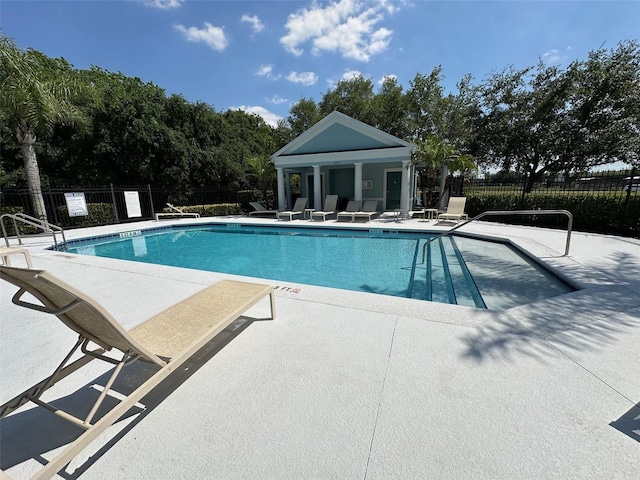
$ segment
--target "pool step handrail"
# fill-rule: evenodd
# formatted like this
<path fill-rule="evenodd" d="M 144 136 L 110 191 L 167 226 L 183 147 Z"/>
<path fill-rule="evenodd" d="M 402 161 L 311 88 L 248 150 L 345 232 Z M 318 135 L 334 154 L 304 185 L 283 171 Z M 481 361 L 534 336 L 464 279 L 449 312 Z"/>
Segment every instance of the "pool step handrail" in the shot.
<path fill-rule="evenodd" d="M 500 211 L 486 211 L 474 217 L 456 225 L 452 228 L 426 241 L 422 249 L 422 260 L 420 264 L 424 264 L 427 245 L 434 241 L 450 234 L 454 231 L 474 221 L 487 216 L 524 215 L 548 215 L 553 214 L 558 215 L 560 214 L 568 217 L 567 236 L 565 247 L 564 257 L 569 255 L 570 241 L 573 223 L 573 215 L 568 210 L 502 210 Z"/>
<path fill-rule="evenodd" d="M 35 227 L 42 230 L 44 235 L 51 235 L 53 239 L 54 247 L 57 251 L 59 249 L 57 236 L 55 235 L 60 234 L 62 238 L 62 246 L 66 245 L 66 240 L 64 230 L 60 227 L 58 225 L 52 224 L 44 220 L 33 217 L 23 213 L 8 213 L 0 216 L 0 222 L 5 243 L 8 248 L 10 246 L 9 239 L 5 225 L 5 218 L 9 218 L 13 220 L 14 230 L 15 230 L 19 245 L 22 245 L 22 237 L 18 223 Z"/>

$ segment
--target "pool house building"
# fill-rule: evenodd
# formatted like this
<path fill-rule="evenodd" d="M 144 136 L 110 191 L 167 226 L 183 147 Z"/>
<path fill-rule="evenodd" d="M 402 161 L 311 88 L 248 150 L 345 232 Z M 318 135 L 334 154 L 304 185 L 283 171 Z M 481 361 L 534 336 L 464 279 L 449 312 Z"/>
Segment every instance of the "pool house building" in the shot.
<path fill-rule="evenodd" d="M 411 162 L 414 145 L 335 110 L 271 156 L 277 172 L 278 208 L 284 209 L 292 207 L 291 175 L 300 175 L 301 196 L 308 198 L 308 207 L 319 210 L 326 195 L 339 195 L 339 210 L 350 200 L 360 201 L 378 200 L 378 211 L 410 210 L 416 193 L 415 168 Z"/>

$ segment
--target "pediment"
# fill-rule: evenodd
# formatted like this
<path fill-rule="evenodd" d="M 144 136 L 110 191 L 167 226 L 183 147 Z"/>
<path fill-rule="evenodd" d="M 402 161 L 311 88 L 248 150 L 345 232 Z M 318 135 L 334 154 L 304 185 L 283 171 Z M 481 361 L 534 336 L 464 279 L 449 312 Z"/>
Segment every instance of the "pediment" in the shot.
<path fill-rule="evenodd" d="M 308 155 L 339 152 L 351 152 L 365 150 L 374 150 L 412 147 L 411 144 L 339 112 L 335 111 L 313 126 L 273 155 L 271 159 L 296 155 Z"/>

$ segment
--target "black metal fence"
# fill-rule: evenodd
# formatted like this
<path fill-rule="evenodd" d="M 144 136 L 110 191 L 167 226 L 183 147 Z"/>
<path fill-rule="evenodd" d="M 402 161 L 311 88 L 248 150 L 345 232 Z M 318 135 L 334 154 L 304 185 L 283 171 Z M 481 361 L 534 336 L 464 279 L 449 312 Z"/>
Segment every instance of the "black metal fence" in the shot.
<path fill-rule="evenodd" d="M 634 194 L 640 194 L 640 172 L 636 168 L 625 171 L 613 171 L 591 172 L 587 174 L 569 176 L 563 175 L 547 176 L 532 184 L 530 191 L 526 191 L 527 179 L 523 176 L 517 176 L 513 174 L 501 175 L 494 175 L 487 179 L 465 179 L 462 185 L 454 182 L 454 190 L 458 189 L 467 194 L 492 193 L 498 195 L 506 195 L 519 194 L 523 197 L 532 193 L 542 193 L 552 195 L 569 195 L 582 194 L 594 197 L 605 196 L 617 196 L 623 199 Z"/>
<path fill-rule="evenodd" d="M 112 185 L 92 188 L 78 187 L 54 188 L 43 188 L 42 192 L 49 222 L 65 228 L 130 222 L 153 219 L 155 214 L 162 211 L 168 202 L 178 205 L 207 205 L 225 203 L 245 203 L 251 200 L 251 192 L 243 193 L 228 188 L 212 187 L 194 188 L 187 192 L 183 191 L 178 192 L 165 188 L 153 187 L 149 185 Z M 0 213 L 22 212 L 35 217 L 28 189 L 1 189 L 0 194 Z M 67 195 L 82 193 L 88 210 L 87 215 L 75 216 L 68 210 Z M 133 205 L 139 206 L 139 211 L 132 210 Z M 127 201 L 134 197 L 134 202 Z"/>
<path fill-rule="evenodd" d="M 635 236 L 640 236 L 640 171 L 634 169 L 626 171 L 600 172 L 570 177 L 566 176 L 547 177 L 533 184 L 528 192 L 526 179 L 512 174 L 501 176 L 495 175 L 488 179 L 455 179 L 451 187 L 453 195 L 465 195 L 467 199 L 467 213 L 472 216 L 488 210 L 555 209 L 569 209 L 576 218 L 576 227 L 585 231 Z M 222 204 L 240 204 L 242 210 L 248 211 L 248 201 L 259 200 L 271 205 L 272 198 L 262 199 L 263 193 L 251 190 L 239 191 L 222 186 L 204 187 L 195 187 L 188 190 L 174 190 L 146 185 L 113 185 L 89 188 L 44 188 L 42 192 L 49 221 L 64 228 L 111 224 L 153 219 L 156 212 L 162 211 L 168 203 L 183 206 L 200 206 Z M 0 194 L 0 213 L 22 212 L 34 216 L 28 189 L 1 189 Z M 88 209 L 88 214 L 76 216 L 69 212 L 67 198 L 70 193 L 82 193 Z M 140 211 L 132 214 L 127 199 L 133 196 Z M 434 202 L 438 201 L 439 193 L 433 192 Z"/>

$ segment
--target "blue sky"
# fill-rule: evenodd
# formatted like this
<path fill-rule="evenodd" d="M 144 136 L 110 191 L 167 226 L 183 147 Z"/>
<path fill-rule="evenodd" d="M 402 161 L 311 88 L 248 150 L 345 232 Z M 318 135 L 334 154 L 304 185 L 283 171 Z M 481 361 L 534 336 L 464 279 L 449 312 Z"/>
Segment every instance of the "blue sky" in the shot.
<path fill-rule="evenodd" d="M 305 97 L 317 101 L 340 80 L 360 73 L 377 84 L 387 75 L 393 75 L 406 90 L 416 73 L 429 74 L 436 65 L 443 65 L 444 87 L 451 92 L 462 77 L 469 72 L 478 82 L 510 65 L 521 67 L 535 65 L 539 60 L 564 66 L 600 47 L 613 48 L 622 40 L 640 40 L 640 1 L 491 1 L 357 0 L 309 1 L 285 0 L 228 1 L 206 0 L 154 0 L 68 1 L 0 0 L 0 29 L 22 48 L 33 48 L 51 57 L 63 57 L 77 68 L 87 68 L 93 65 L 157 84 L 169 94 L 180 94 L 190 101 L 203 101 L 220 111 L 239 108 L 261 115 L 270 125 L 288 115 L 290 106 Z"/>

